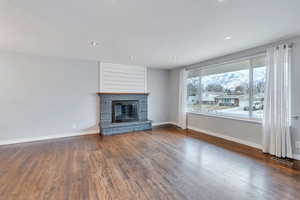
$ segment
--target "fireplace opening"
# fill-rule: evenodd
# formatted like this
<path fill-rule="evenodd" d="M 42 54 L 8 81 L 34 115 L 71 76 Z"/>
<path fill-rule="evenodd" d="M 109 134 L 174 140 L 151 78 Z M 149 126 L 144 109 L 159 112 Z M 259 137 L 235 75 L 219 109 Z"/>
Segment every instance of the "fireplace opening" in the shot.
<path fill-rule="evenodd" d="M 136 100 L 126 100 L 122 101 L 112 101 L 112 123 L 130 122 L 137 121 L 138 121 L 138 101 Z"/>

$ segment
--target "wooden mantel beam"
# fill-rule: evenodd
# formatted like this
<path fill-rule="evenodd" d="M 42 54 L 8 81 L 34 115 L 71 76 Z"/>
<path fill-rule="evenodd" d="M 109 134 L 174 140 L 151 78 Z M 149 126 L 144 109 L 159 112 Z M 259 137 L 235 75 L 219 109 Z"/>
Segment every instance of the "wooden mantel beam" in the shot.
<path fill-rule="evenodd" d="M 123 92 L 100 92 L 96 94 L 101 95 L 148 95 L 151 93 L 137 93 Z"/>

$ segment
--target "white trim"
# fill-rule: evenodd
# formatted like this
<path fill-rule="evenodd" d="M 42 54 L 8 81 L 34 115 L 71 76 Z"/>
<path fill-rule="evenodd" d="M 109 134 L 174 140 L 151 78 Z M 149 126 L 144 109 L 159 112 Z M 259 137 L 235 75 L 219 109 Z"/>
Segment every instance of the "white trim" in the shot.
<path fill-rule="evenodd" d="M 254 75 L 253 62 L 253 58 L 252 58 L 248 61 L 250 61 L 249 72 L 249 86 L 248 84 L 249 90 L 249 102 L 248 100 L 249 105 L 248 106 L 249 110 L 247 111 L 249 111 L 248 115 L 249 113 L 249 118 L 252 118 L 253 116 L 253 104 L 254 100 L 253 102 L 254 94 Z M 266 55 L 265 56 L 266 58 Z"/>
<path fill-rule="evenodd" d="M 245 118 L 232 116 L 228 116 L 220 114 L 212 114 L 197 112 L 190 111 L 186 113 L 189 114 L 200 115 L 210 117 L 222 118 L 227 119 L 240 121 L 252 123 L 258 124 L 262 124 L 262 120 L 261 119 L 251 118 Z"/>
<path fill-rule="evenodd" d="M 293 159 L 300 160 L 300 154 L 293 154 Z"/>
<path fill-rule="evenodd" d="M 156 126 L 165 125 L 169 125 L 167 124 L 178 126 L 179 127 L 178 123 L 172 122 L 159 122 L 157 123 L 153 123 L 152 126 Z"/>
<path fill-rule="evenodd" d="M 176 122 L 169 122 L 169 124 L 179 127 L 180 127 L 178 123 Z"/>
<path fill-rule="evenodd" d="M 31 142 L 38 141 L 53 139 L 62 138 L 70 137 L 75 136 L 87 135 L 92 134 L 99 133 L 99 130 L 92 130 L 90 131 L 78 132 L 72 133 L 68 133 L 55 135 L 47 136 L 36 137 L 28 138 L 16 139 L 0 141 L 0 145 L 5 145 L 21 143 Z"/>
<path fill-rule="evenodd" d="M 152 126 L 157 126 L 170 124 L 171 125 L 179 126 L 178 123 L 172 122 L 159 122 L 157 123 L 153 123 Z"/>
<path fill-rule="evenodd" d="M 157 123 L 153 123 L 152 126 L 159 126 L 164 125 L 171 124 L 171 122 L 159 122 Z"/>
<path fill-rule="evenodd" d="M 244 140 L 240 139 L 226 135 L 218 133 L 213 132 L 208 130 L 205 130 L 190 126 L 188 126 L 188 130 L 189 129 L 202 133 L 213 136 L 221 138 L 227 140 L 235 142 L 242 144 L 259 149 L 262 149 L 262 145 L 254 143 L 255 142 L 251 142 Z"/>

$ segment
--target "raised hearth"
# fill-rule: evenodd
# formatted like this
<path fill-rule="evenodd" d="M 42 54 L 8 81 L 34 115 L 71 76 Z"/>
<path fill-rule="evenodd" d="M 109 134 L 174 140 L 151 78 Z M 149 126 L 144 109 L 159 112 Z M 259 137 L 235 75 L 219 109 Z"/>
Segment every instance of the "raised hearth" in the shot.
<path fill-rule="evenodd" d="M 134 131 L 147 130 L 151 129 L 152 127 L 151 121 L 147 119 L 147 110 L 148 94 L 127 94 L 121 93 L 123 94 L 109 93 L 97 93 L 100 97 L 100 124 L 99 122 L 100 130 L 101 135 L 110 135 L 128 132 Z"/>

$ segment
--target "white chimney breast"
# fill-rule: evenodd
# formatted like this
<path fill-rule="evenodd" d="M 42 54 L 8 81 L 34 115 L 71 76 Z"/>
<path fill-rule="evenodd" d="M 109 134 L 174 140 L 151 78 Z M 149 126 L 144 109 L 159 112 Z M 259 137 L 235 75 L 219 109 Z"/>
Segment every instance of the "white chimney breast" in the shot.
<path fill-rule="evenodd" d="M 99 85 L 100 92 L 105 93 L 105 92 L 110 93 L 147 93 L 147 68 L 143 66 L 126 65 L 120 64 L 100 63 L 99 70 L 100 76 L 99 74 L 100 82 L 99 80 L 100 87 Z"/>

